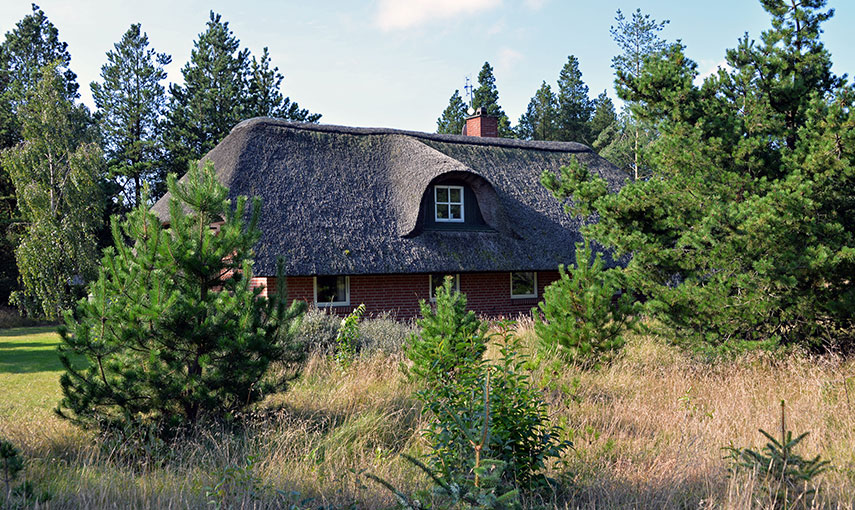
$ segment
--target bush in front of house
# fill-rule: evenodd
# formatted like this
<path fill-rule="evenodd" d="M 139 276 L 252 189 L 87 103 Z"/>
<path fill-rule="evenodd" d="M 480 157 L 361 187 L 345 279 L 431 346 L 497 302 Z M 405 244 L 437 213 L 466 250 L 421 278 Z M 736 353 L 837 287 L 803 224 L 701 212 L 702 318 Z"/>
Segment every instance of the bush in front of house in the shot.
<path fill-rule="evenodd" d="M 258 220 L 261 201 L 254 200 L 250 211 L 245 196 L 231 204 L 210 163 L 201 168 L 193 165 L 181 184 L 172 175 L 169 180 L 170 202 L 168 230 L 146 207 L 146 200 L 122 222 L 114 218 L 112 228 L 114 247 L 105 250 L 98 279 L 88 287 L 89 297 L 79 302 L 74 313 L 66 313 L 59 353 L 66 371 L 60 379 L 63 395 L 57 413 L 81 425 L 124 425 L 138 423 L 155 424 L 160 432 L 169 432 L 205 421 L 227 419 L 263 396 L 261 381 L 271 362 L 290 358 L 294 328 L 306 305 L 300 301 L 287 308 L 284 288 L 268 299 L 251 287 L 253 247 L 259 239 Z M 71 359 L 86 359 L 84 368 Z M 210 226 L 219 223 L 217 232 Z"/>
<path fill-rule="evenodd" d="M 631 295 L 627 292 L 620 293 L 624 287 L 621 273 L 616 269 L 605 269 L 601 254 L 592 255 L 590 243 L 576 244 L 576 265 L 566 270 L 563 266 L 559 266 L 560 278 L 545 289 L 542 303 L 532 310 L 535 319 L 534 327 L 539 339 L 539 346 L 542 352 L 551 354 L 556 353 L 566 360 L 588 366 L 594 366 L 611 358 L 625 343 L 623 333 L 636 325 L 635 307 Z"/>
<path fill-rule="evenodd" d="M 431 467 L 441 473 L 446 483 L 468 484 L 481 467 L 481 461 L 497 462 L 507 483 L 525 486 L 537 485 L 542 470 L 568 447 L 569 443 L 560 440 L 560 428 L 550 424 L 547 407 L 533 383 L 527 365 L 529 361 L 519 340 L 507 324 L 500 324 L 498 333 L 488 334 L 488 324 L 477 319 L 473 312 L 465 310 L 466 296 L 452 289 L 451 280 L 447 279 L 437 291 L 435 310 L 421 301 L 422 318 L 417 322 L 421 329 L 420 334 L 414 334 L 404 350 L 412 365 L 406 371 L 423 386 L 416 395 L 430 413 L 431 419 L 426 434 L 432 448 Z M 483 359 L 490 339 L 495 339 L 499 355 L 493 360 Z"/>

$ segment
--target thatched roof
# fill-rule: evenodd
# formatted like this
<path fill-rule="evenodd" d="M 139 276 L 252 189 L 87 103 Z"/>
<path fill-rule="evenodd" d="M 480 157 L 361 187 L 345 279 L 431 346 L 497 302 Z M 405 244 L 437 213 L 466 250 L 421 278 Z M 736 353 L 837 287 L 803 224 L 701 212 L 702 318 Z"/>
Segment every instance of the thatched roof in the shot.
<path fill-rule="evenodd" d="M 570 217 L 538 181 L 542 170 L 556 171 L 575 157 L 607 180 L 612 188 L 617 189 L 626 175 L 582 144 L 429 134 L 397 130 L 296 123 L 258 117 L 241 123 L 205 158 L 213 161 L 220 181 L 230 190 L 230 196 L 259 196 L 263 201 L 260 241 L 256 248 L 255 274 L 274 275 L 278 256 L 285 257 L 287 275 L 402 273 L 535 270 L 551 270 L 574 261 L 574 243 L 580 241 L 581 219 Z M 470 183 L 490 231 L 422 231 L 421 204 L 433 180 L 451 175 Z M 162 220 L 168 220 L 168 193 L 152 209 Z"/>

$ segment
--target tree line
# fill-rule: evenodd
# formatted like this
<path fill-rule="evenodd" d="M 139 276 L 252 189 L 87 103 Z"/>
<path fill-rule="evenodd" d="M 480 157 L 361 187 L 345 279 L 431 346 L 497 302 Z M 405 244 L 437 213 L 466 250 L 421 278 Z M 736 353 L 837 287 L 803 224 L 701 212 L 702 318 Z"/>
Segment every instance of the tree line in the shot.
<path fill-rule="evenodd" d="M 107 219 L 112 214 L 128 212 L 141 202 L 146 187 L 152 202 L 164 194 L 167 174 L 183 175 L 189 165 L 214 147 L 238 121 L 259 115 L 316 123 L 321 116 L 301 107 L 282 93 L 283 76 L 272 63 L 267 47 L 257 57 L 244 47 L 220 15 L 211 11 L 205 30 L 197 37 L 189 60 L 181 70 L 184 84 L 163 86 L 171 56 L 154 50 L 140 24 L 132 24 L 106 56 L 99 79 L 90 85 L 96 111 L 91 112 L 81 103 L 76 74 L 70 68 L 71 56 L 56 27 L 35 3 L 31 13 L 18 22 L 0 45 L 0 60 L 4 72 L 0 76 L 0 184 L 0 301 L 11 300 L 29 313 L 55 318 L 82 292 L 82 284 L 94 279 L 100 249 L 111 242 Z"/>
<path fill-rule="evenodd" d="M 636 179 L 649 174 L 649 166 L 643 158 L 643 150 L 655 137 L 655 132 L 649 124 L 643 124 L 628 106 L 619 115 L 605 90 L 592 99 L 583 78 L 577 56 L 569 55 L 558 76 L 555 88 L 544 80 L 532 98 L 515 126 L 511 126 L 510 120 L 499 104 L 499 95 L 492 66 L 486 61 L 477 76 L 478 86 L 472 90 L 471 104 L 467 104 L 460 95 L 459 89 L 454 91 L 445 110 L 437 120 L 437 134 L 461 134 L 469 106 L 498 117 L 499 136 L 526 140 L 571 141 L 586 144 L 594 148 L 604 157 Z M 620 52 L 612 59 L 612 67 L 618 75 L 637 76 L 645 59 L 663 50 L 668 44 L 659 34 L 670 21 L 657 21 L 637 8 L 628 18 L 619 9 L 610 32 Z"/>

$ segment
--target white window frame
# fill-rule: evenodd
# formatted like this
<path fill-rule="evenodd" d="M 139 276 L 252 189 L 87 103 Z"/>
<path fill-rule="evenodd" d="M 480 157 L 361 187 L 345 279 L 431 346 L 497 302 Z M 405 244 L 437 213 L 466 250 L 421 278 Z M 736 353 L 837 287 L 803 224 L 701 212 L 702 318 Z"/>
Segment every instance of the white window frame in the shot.
<path fill-rule="evenodd" d="M 461 223 L 465 221 L 464 192 L 464 187 L 456 185 L 434 185 L 434 211 L 435 221 L 438 222 Z M 439 218 L 437 213 L 438 205 L 448 205 L 449 209 L 449 218 Z M 437 200 L 438 189 L 446 189 L 448 196 L 448 201 L 441 202 Z M 451 205 L 460 205 L 460 218 L 451 218 Z M 450 202 L 451 192 L 454 189 L 459 190 L 460 194 L 460 202 Z"/>
<path fill-rule="evenodd" d="M 538 293 L 537 271 L 516 271 L 509 273 L 510 295 L 512 299 L 516 299 L 537 298 L 538 296 L 537 291 Z M 521 273 L 532 273 L 534 277 L 533 280 L 533 294 L 514 294 L 513 283 L 513 278 L 514 274 L 518 274 Z"/>
<path fill-rule="evenodd" d="M 436 302 L 436 297 L 434 291 L 435 288 L 433 282 L 433 272 L 429 276 L 429 296 L 431 302 Z M 454 284 L 453 289 L 458 292 L 460 292 L 460 273 L 441 273 L 447 275 L 452 274 L 454 277 Z"/>
<path fill-rule="evenodd" d="M 319 308 L 327 307 L 350 306 L 350 276 L 344 276 L 345 280 L 346 294 L 346 301 L 322 302 L 318 302 L 318 289 L 317 276 L 313 277 L 314 299 L 315 306 Z M 326 276 L 331 276 L 340 277 L 343 275 L 323 275 Z"/>

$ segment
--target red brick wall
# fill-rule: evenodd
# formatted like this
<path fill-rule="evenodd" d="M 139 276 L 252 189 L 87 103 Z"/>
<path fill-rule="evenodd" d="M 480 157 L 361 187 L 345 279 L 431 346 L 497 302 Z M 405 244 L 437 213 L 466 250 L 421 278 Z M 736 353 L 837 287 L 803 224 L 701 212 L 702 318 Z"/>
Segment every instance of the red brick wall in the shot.
<path fill-rule="evenodd" d="M 429 299 L 429 274 L 403 274 L 398 275 L 355 275 L 350 277 L 350 306 L 334 306 L 331 311 L 340 315 L 347 314 L 363 302 L 369 315 L 387 311 L 397 318 L 409 318 L 419 316 L 419 299 Z M 544 287 L 559 278 L 558 271 L 544 271 L 537 274 L 538 298 L 510 299 L 510 273 L 460 273 L 460 289 L 467 297 L 467 308 L 487 317 L 514 317 L 522 313 L 527 313 L 536 305 L 543 293 Z M 314 303 L 314 282 L 312 277 L 287 277 L 289 300 L 300 299 L 310 304 Z M 252 279 L 252 286 L 265 286 L 263 296 L 276 291 L 276 279 L 272 277 L 257 277 Z"/>

